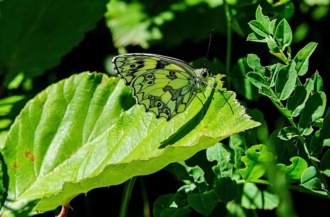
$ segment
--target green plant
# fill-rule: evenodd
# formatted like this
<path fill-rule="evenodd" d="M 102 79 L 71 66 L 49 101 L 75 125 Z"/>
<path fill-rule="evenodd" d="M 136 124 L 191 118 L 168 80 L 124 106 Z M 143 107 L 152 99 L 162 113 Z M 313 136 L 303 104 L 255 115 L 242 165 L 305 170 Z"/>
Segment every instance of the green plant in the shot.
<path fill-rule="evenodd" d="M 248 79 L 257 87 L 260 93 L 268 97 L 282 114 L 289 121 L 289 126 L 284 127 L 276 131 L 270 143 L 279 162 L 287 162 L 288 156 L 283 156 L 280 150 L 285 145 L 291 146 L 296 148 L 296 156 L 289 156 L 296 158 L 301 154 L 299 161 L 306 161 L 308 165 L 300 176 L 294 178 L 289 174 L 290 180 L 295 181 L 298 177 L 301 185 L 300 189 L 321 196 L 328 196 L 328 188 L 324 176 L 329 176 L 328 169 L 329 161 L 327 148 L 330 144 L 329 135 L 330 112 L 329 107 L 326 111 L 326 94 L 323 90 L 323 83 L 322 78 L 318 72 L 314 73 L 310 78 L 306 78 L 305 82 L 301 81 L 301 77 L 305 75 L 308 71 L 309 59 L 313 52 L 316 48 L 317 44 L 313 42 L 309 43 L 295 54 L 292 59 L 292 55 L 290 45 L 292 41 L 292 34 L 290 26 L 286 20 L 282 20 L 276 25 L 276 20 L 271 21 L 261 13 L 261 8 L 259 7 L 256 13 L 256 20 L 249 23 L 254 32 L 248 36 L 248 41 L 267 43 L 270 53 L 278 58 L 281 62 L 265 67 L 261 66 L 259 58 L 253 54 L 249 54 L 247 58 L 247 64 L 254 70 L 247 74 Z M 279 167 L 288 173 L 289 168 L 286 168 L 282 165 Z"/>
<path fill-rule="evenodd" d="M 154 173 L 171 163 L 186 160 L 197 152 L 204 149 L 229 136 L 260 125 L 245 114 L 245 108 L 238 104 L 235 98 L 235 93 L 222 89 L 222 83 L 218 75 L 217 92 L 210 86 L 192 102 L 183 114 L 172 120 L 157 119 L 153 114 L 146 113 L 144 107 L 135 104 L 127 87 L 118 78 L 95 72 L 91 73 L 85 72 L 67 78 L 49 86 L 27 102 L 11 126 L 7 133 L 1 149 L 4 164 L 6 168 L 4 176 L 8 177 L 2 189 L 8 195 L 2 194 L 6 204 L 2 207 L 2 214 L 6 216 L 23 216 L 53 210 L 62 205 L 62 215 L 66 215 L 72 199 L 81 194 L 96 188 L 118 185 L 133 177 Z M 49 67 L 53 62 L 48 65 L 39 65 L 38 70 L 19 64 L 11 65 L 5 61 L 8 72 L 5 76 L 4 84 L 10 83 L 18 73 L 20 68 L 25 68 L 25 72 L 41 73 L 43 69 Z M 6 58 L 14 57 L 16 51 L 22 55 L 24 50 L 15 51 L 15 47 L 8 45 L 7 49 L 13 51 Z M 37 33 L 43 28 L 34 27 L 26 37 Z M 9 1 L 3 4 L 6 12 L 13 6 Z M 47 57 L 53 60 L 59 57 L 64 48 L 59 46 L 60 51 L 55 57 Z"/>
<path fill-rule="evenodd" d="M 303 80 L 310 70 L 308 63 L 313 52 L 323 48 L 315 43 L 309 43 L 298 52 L 293 52 L 296 42 L 302 42 L 309 37 L 322 31 L 304 20 L 293 34 L 287 20 L 291 18 L 309 16 L 320 20 L 327 15 L 327 4 L 311 5 L 310 1 L 295 3 L 288 1 L 245 0 L 241 1 L 184 0 L 172 1 L 121 1 L 61 0 L 49 2 L 40 0 L 11 0 L 0 2 L 0 116 L 1 172 L 0 193 L 1 215 L 6 216 L 26 216 L 30 215 L 53 216 L 61 211 L 61 215 L 92 216 L 101 209 L 111 217 L 120 209 L 120 216 L 141 216 L 142 208 L 131 209 L 133 205 L 140 204 L 141 196 L 132 192 L 138 176 L 141 181 L 151 179 L 153 184 L 141 187 L 144 206 L 151 206 L 154 200 L 146 198 L 152 193 L 159 197 L 153 205 L 153 216 L 223 216 L 227 215 L 244 216 L 259 215 L 260 210 L 264 211 L 271 210 L 279 216 L 295 216 L 299 206 L 294 207 L 289 190 L 297 191 L 323 199 L 328 197 L 327 181 L 329 174 L 329 111 L 326 107 L 326 94 L 323 90 L 323 70 Z M 216 76 L 217 90 L 208 88 L 196 97 L 187 109 L 168 122 L 163 119 L 157 119 L 140 106 L 136 106 L 129 89 L 117 78 L 87 70 L 113 72 L 110 66 L 112 57 L 118 53 L 145 52 L 171 56 L 185 60 L 200 59 L 191 63 L 196 67 L 209 66 L 213 74 L 226 74 Z M 254 44 L 241 41 L 234 33 L 245 37 L 251 30 L 247 24 L 252 18 L 258 2 L 270 17 L 264 16 L 258 6 L 255 20 L 249 23 L 254 32 L 247 37 L 251 41 L 266 43 L 272 55 L 265 55 L 260 59 L 254 54 L 241 58 L 232 66 L 233 56 L 245 56 L 242 44 Z M 261 104 L 257 104 L 257 109 L 247 109 L 256 102 L 267 97 L 281 116 L 282 124 L 267 128 L 275 120 L 266 116 L 268 108 Z M 208 34 L 215 28 L 210 53 L 211 61 L 206 61 L 204 56 L 208 41 Z M 121 208 L 116 203 L 121 196 L 115 195 L 113 190 L 119 188 L 127 180 Z M 169 175 L 166 179 L 153 178 L 159 173 Z M 102 196 L 92 197 L 99 187 Z M 261 62 L 271 61 L 273 65 L 262 66 Z M 183 185 L 177 191 L 172 183 Z M 111 36 L 104 30 L 108 27 L 111 31 Z M 160 195 L 166 189 L 172 193 Z M 83 202 L 77 203 L 77 198 L 83 198 Z M 262 51 L 256 46 L 255 52 Z M 109 192 L 105 201 L 103 196 Z M 144 216 L 150 216 L 146 210 Z"/>
<path fill-rule="evenodd" d="M 292 57 L 290 45 L 292 41 L 292 32 L 288 23 L 284 18 L 277 24 L 276 19 L 270 20 L 268 16 L 263 16 L 260 5 L 256 12 L 256 20 L 250 21 L 249 25 L 253 31 L 248 37 L 248 41 L 266 43 L 270 53 L 281 61 L 265 67 L 260 64 L 260 59 L 254 54 L 249 54 L 246 60 L 239 61 L 242 65 L 247 64 L 253 71 L 248 72 L 246 76 L 253 85 L 258 89 L 259 93 L 269 98 L 273 104 L 287 120 L 290 125 L 275 130 L 265 144 L 253 145 L 251 133 L 242 133 L 230 137 L 228 145 L 221 143 L 206 150 L 207 161 L 201 162 L 195 158 L 190 162 L 169 165 L 168 170 L 179 176 L 186 183 L 174 194 L 164 195 L 159 198 L 154 205 L 154 216 L 189 216 L 193 210 L 204 216 L 232 215 L 237 216 L 243 216 L 257 209 L 267 210 L 277 208 L 278 216 L 292 216 L 296 215 L 287 189 L 291 189 L 329 198 L 329 190 L 326 180 L 329 175 L 329 138 L 330 109 L 326 109 L 326 95 L 323 91 L 323 84 L 321 76 L 316 72 L 303 83 L 300 78 L 307 73 L 309 59 L 316 47 L 317 43 L 309 43 Z M 215 161 L 216 165 L 209 164 Z M 265 185 L 266 189 L 260 187 Z"/>

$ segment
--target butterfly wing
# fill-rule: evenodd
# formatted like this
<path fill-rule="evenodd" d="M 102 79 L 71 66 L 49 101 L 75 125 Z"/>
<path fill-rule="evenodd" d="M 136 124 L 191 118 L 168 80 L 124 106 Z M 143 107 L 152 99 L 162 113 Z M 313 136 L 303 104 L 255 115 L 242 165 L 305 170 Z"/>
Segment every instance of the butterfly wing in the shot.
<path fill-rule="evenodd" d="M 163 117 L 169 120 L 177 114 L 184 111 L 193 99 L 197 90 L 197 87 L 195 82 L 196 76 L 194 69 L 186 63 L 180 60 L 174 58 L 157 55 L 147 54 L 128 54 L 116 56 L 113 60 L 114 69 L 118 75 L 126 81 L 126 85 L 130 86 L 133 90 L 133 95 L 135 96 L 137 103 L 141 104 L 145 107 L 146 111 L 151 111 L 158 117 Z"/>

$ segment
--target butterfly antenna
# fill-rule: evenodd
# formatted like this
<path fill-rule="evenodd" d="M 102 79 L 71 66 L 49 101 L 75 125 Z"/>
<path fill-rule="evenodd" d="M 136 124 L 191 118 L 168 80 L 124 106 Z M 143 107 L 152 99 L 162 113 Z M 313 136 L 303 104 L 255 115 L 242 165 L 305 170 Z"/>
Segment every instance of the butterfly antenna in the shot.
<path fill-rule="evenodd" d="M 206 62 L 209 57 L 209 53 L 211 45 L 211 41 L 213 36 L 214 29 L 212 29 L 210 34 L 208 46 L 206 54 L 204 61 L 204 66 L 206 66 Z"/>

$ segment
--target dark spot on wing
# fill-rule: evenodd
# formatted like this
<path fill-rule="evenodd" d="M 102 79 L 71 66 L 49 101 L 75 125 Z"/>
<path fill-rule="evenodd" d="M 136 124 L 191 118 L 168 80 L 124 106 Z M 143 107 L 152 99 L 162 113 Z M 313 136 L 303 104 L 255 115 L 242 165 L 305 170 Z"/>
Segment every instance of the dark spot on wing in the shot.
<path fill-rule="evenodd" d="M 173 90 L 173 87 L 166 85 L 168 86 L 163 87 L 163 91 L 165 92 Z"/>
<path fill-rule="evenodd" d="M 145 78 L 150 79 L 154 79 L 156 77 L 152 74 L 149 74 L 145 76 L 147 77 Z"/>
<path fill-rule="evenodd" d="M 162 60 L 158 60 L 156 65 L 156 69 L 164 69 L 167 64 L 168 66 L 168 63 Z"/>
<path fill-rule="evenodd" d="M 144 67 L 145 65 L 143 61 L 138 61 L 129 65 L 130 68 L 133 69 L 137 70 Z"/>
<path fill-rule="evenodd" d="M 167 79 L 168 78 L 172 80 L 176 79 L 177 78 L 176 73 L 175 71 L 169 71 L 169 75 L 167 75 Z"/>

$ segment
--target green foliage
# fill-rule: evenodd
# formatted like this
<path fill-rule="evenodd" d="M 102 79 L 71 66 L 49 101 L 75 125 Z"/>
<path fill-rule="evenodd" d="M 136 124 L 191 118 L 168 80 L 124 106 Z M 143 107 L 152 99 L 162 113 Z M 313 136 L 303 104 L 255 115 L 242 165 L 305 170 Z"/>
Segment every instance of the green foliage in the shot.
<path fill-rule="evenodd" d="M 279 140 L 272 140 L 272 147 L 281 146 L 282 141 L 287 141 L 291 144 L 296 144 L 296 147 L 301 147 L 306 157 L 302 158 L 294 157 L 290 159 L 292 166 L 287 167 L 279 166 L 288 176 L 292 180 L 300 180 L 302 186 L 308 190 L 317 194 L 324 195 L 328 195 L 328 188 L 325 179 L 326 174 L 322 172 L 323 158 L 320 158 L 322 152 L 327 145 L 328 136 L 323 133 L 330 130 L 326 121 L 329 112 L 325 113 L 326 107 L 326 95 L 323 91 L 322 79 L 318 73 L 313 74 L 311 78 L 307 78 L 305 82 L 302 82 L 300 76 L 307 74 L 309 59 L 318 44 L 312 42 L 308 44 L 298 52 L 292 60 L 290 47 L 292 35 L 291 29 L 285 20 L 281 20 L 278 24 L 270 22 L 268 18 L 262 15 L 261 7 L 258 7 L 256 14 L 256 20 L 249 23 L 254 32 L 249 35 L 248 39 L 252 41 L 267 43 L 270 53 L 286 64 L 278 63 L 273 65 L 264 67 L 260 65 L 260 60 L 256 55 L 248 54 L 247 64 L 254 70 L 246 75 L 254 85 L 258 88 L 260 93 L 268 97 L 289 122 L 290 126 L 279 129 L 278 136 Z M 260 34 L 260 28 L 256 28 L 256 22 L 265 29 L 276 29 L 275 33 L 263 31 L 263 35 Z M 316 139 L 322 134 L 322 139 Z M 277 32 L 278 28 L 282 30 Z M 257 34 L 258 40 L 255 39 Z M 318 140 L 317 144 L 314 140 Z"/>
<path fill-rule="evenodd" d="M 230 147 L 220 144 L 207 149 L 208 162 L 216 161 L 217 165 L 210 168 L 203 166 L 204 173 L 198 172 L 204 176 L 199 178 L 202 182 L 198 182 L 189 176 L 189 172 L 198 165 L 191 167 L 184 165 L 188 174 L 180 176 L 186 184 L 180 188 L 175 196 L 168 197 L 167 204 L 174 204 L 179 209 L 188 207 L 206 216 L 214 216 L 220 213 L 229 213 L 240 216 L 247 210 L 263 209 L 267 210 L 277 208 L 280 216 L 295 216 L 287 189 L 290 184 L 291 188 L 323 196 L 328 196 L 328 189 L 325 176 L 329 177 L 329 151 L 321 158 L 323 152 L 329 144 L 329 124 L 329 109 L 326 113 L 326 95 L 323 91 L 323 84 L 321 76 L 317 73 L 306 79 L 305 85 L 299 78 L 307 74 L 309 59 L 316 48 L 317 43 L 309 43 L 304 47 L 292 58 L 291 45 L 293 36 L 288 22 L 284 19 L 278 23 L 263 15 L 259 6 L 256 13 L 256 19 L 248 23 L 253 31 L 248 37 L 248 41 L 266 43 L 271 54 L 281 61 L 270 66 L 262 66 L 260 59 L 254 54 L 249 54 L 246 59 L 240 59 L 234 69 L 237 75 L 246 74 L 247 79 L 256 87 L 259 93 L 268 97 L 283 116 L 287 118 L 289 125 L 276 130 L 272 135 L 267 145 L 251 145 L 254 139 L 246 134 L 232 136 L 229 143 Z M 258 100 L 258 95 L 254 93 L 254 88 L 246 84 L 243 90 L 238 84 L 244 84 L 244 77 L 236 77 L 234 81 L 239 92 L 249 99 Z M 211 212 L 207 213 L 196 208 L 188 201 L 191 196 L 198 198 L 201 207 L 209 200 Z M 288 153 L 286 149 L 279 148 L 289 146 L 298 150 Z M 218 205 L 213 205 L 214 194 L 218 199 Z M 174 200 L 179 194 L 181 199 L 179 204 Z M 260 184 L 269 186 L 263 190 L 259 188 Z M 253 71 L 247 72 L 245 62 Z M 161 216 L 158 208 L 154 216 Z M 229 204 L 233 201 L 237 202 L 235 206 Z M 296 155 L 303 151 L 303 156 Z M 227 211 L 222 207 L 227 204 Z M 182 195 L 186 195 L 183 199 Z"/>
<path fill-rule="evenodd" d="M 156 173 L 161 170 L 174 176 L 173 180 L 158 179 L 146 187 L 146 192 L 156 183 L 158 198 L 153 204 L 152 216 L 260 216 L 259 211 L 274 212 L 279 216 L 297 216 L 296 210 L 301 208 L 300 203 L 290 196 L 290 191 L 298 191 L 321 200 L 329 197 L 327 181 L 330 176 L 330 111 L 327 101 L 325 70 L 311 74 L 312 58 L 323 47 L 314 42 L 306 42 L 313 34 L 320 38 L 320 32 L 304 19 L 297 23 L 289 18 L 305 16 L 316 22 L 327 16 L 329 3 L 318 1 L 269 1 L 237 0 L 219 1 L 209 0 L 147 1 L 143 0 L 129 1 L 120 0 L 104 1 L 58 1 L 54 2 L 5 0 L 0 2 L 1 15 L 0 24 L 0 143 L 1 150 L 0 195 L 1 216 L 27 216 L 47 212 L 41 216 L 54 216 L 54 210 L 60 206 L 74 208 L 61 214 L 79 216 L 78 211 L 83 212 L 91 206 L 89 192 L 97 188 L 112 189 L 129 179 Z M 208 66 L 215 76 L 216 89 L 209 87 L 197 95 L 187 109 L 170 120 L 156 119 L 153 114 L 145 112 L 143 106 L 136 105 L 129 89 L 117 78 L 94 72 L 75 73 L 88 70 L 103 71 L 103 66 L 94 67 L 95 58 L 102 54 L 100 62 L 105 61 L 117 54 L 116 48 L 120 54 L 128 51 L 163 54 L 171 53 L 173 57 L 185 60 L 198 59 L 191 64 L 197 68 Z M 119 201 L 116 195 L 108 194 L 107 212 L 114 216 L 118 208 L 113 201 Z M 254 54 L 262 50 L 255 44 L 266 45 L 269 55 L 244 54 L 245 45 L 252 45 Z M 210 47 L 211 61 L 206 61 L 204 57 L 210 30 L 214 28 L 214 38 Z M 86 204 L 77 206 L 72 202 L 82 193 L 87 195 Z M 103 40 L 95 43 L 88 40 L 102 33 Z M 129 215 L 129 209 L 123 205 L 120 216 Z M 166 187 L 171 188 L 170 193 L 158 194 Z M 132 194 L 131 204 L 141 204 Z M 89 54 L 87 61 L 76 54 Z M 177 190 L 171 185 L 174 181 L 181 186 Z M 81 49 L 86 46 L 97 48 L 86 51 Z M 279 114 L 266 114 L 273 108 Z M 140 208 L 130 216 L 139 216 Z M 105 34 L 107 26 L 112 35 Z M 129 196 L 122 203 L 128 205 Z M 232 66 L 233 56 L 238 59 Z M 78 66 L 72 61 L 78 59 Z M 84 67 L 87 62 L 93 64 Z"/>
<path fill-rule="evenodd" d="M 25 76 L 29 77 L 41 75 L 46 70 L 58 64 L 62 56 L 68 52 L 82 40 L 85 32 L 95 27 L 95 23 L 105 11 L 104 4 L 108 1 L 97 2 L 85 0 L 83 1 L 74 0 L 70 1 L 55 1 L 47 4 L 43 1 L 36 1 L 32 4 L 29 0 L 19 1 L 15 0 L 13 1 L 4 1 L 0 2 L 1 9 L 2 13 L 1 18 L 0 33 L 0 75 L 4 76 L 4 83 L 9 84 L 19 73 L 23 71 Z M 66 8 L 71 10 L 63 10 L 63 6 Z M 61 10 L 61 16 L 58 15 Z"/>
<path fill-rule="evenodd" d="M 246 168 L 242 169 L 239 170 L 241 177 L 247 181 L 252 182 L 257 180 L 264 175 L 265 171 L 265 167 L 264 165 L 272 158 L 271 154 L 267 151 L 267 148 L 262 145 L 256 145 L 251 147 L 245 151 L 245 156 L 241 157 L 241 161 L 245 164 Z"/>
<path fill-rule="evenodd" d="M 264 67 L 260 65 L 260 59 L 255 55 L 249 54 L 247 60 L 247 64 L 254 70 L 246 75 L 254 85 L 258 88 L 260 93 L 270 98 L 274 104 L 279 110 L 290 122 L 291 126 L 285 127 L 279 131 L 279 138 L 282 140 L 301 143 L 308 158 L 306 160 L 311 162 L 315 171 L 321 175 L 316 163 L 319 162 L 318 157 L 324 147 L 321 140 L 321 145 L 313 142 L 313 139 L 318 138 L 322 131 L 328 131 L 327 126 L 321 123 L 324 123 L 326 106 L 326 95 L 323 91 L 323 84 L 322 79 L 317 72 L 311 78 L 307 78 L 304 84 L 299 77 L 305 75 L 307 71 L 309 59 L 318 44 L 311 42 L 298 52 L 292 60 L 290 46 L 292 35 L 291 29 L 285 19 L 276 25 L 270 23 L 268 18 L 263 16 L 259 6 L 256 13 L 256 19 L 254 23 L 253 31 L 247 39 L 253 41 L 257 33 L 259 38 L 258 42 L 262 42 L 267 43 L 271 53 L 286 64 L 278 63 L 273 65 Z M 255 29 L 257 23 L 265 29 L 285 29 L 278 34 L 273 35 L 271 32 L 263 35 L 259 34 L 261 28 Z M 271 41 L 265 40 L 271 38 Z"/>
<path fill-rule="evenodd" d="M 180 45 L 184 40 L 189 39 L 195 42 L 200 42 L 208 37 L 211 29 L 220 34 L 225 34 L 226 20 L 222 1 L 206 0 L 188 0 L 152 2 L 143 0 L 130 2 L 119 0 L 111 0 L 107 6 L 108 10 L 106 14 L 107 24 L 112 32 L 115 47 L 121 50 L 129 45 L 138 45 L 146 49 L 155 41 L 166 40 L 166 48 Z M 253 12 L 256 8 L 252 0 L 246 1 L 238 1 L 233 3 L 233 13 L 237 16 L 232 16 L 233 30 L 240 35 L 245 35 L 249 31 L 246 25 L 246 21 L 252 19 Z M 283 4 L 279 4 L 275 7 L 266 1 L 261 2 L 280 17 L 290 18 L 293 13 L 293 3 Z M 196 30 L 196 23 L 199 24 Z M 217 26 L 222 28 L 213 28 Z"/>

